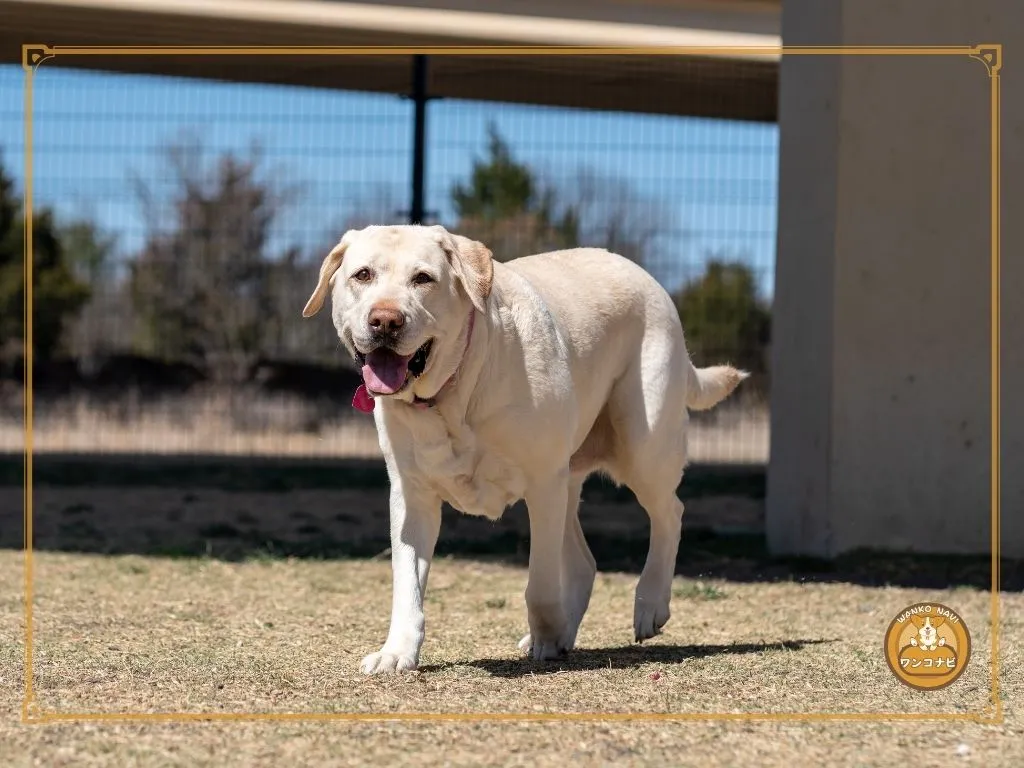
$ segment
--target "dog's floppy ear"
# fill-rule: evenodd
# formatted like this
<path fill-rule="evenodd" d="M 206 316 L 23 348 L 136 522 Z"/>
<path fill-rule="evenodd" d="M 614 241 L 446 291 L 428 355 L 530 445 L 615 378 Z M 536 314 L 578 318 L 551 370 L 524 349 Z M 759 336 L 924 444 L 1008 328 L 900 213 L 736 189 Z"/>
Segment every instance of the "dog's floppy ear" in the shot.
<path fill-rule="evenodd" d="M 943 625 L 946 621 L 944 617 L 938 616 L 934 616 L 936 617 L 932 617 L 931 622 L 933 627 L 937 628 Z"/>
<path fill-rule="evenodd" d="M 924 625 L 924 619 L 919 615 L 912 615 L 910 618 L 911 621 L 915 626 L 919 628 Z"/>
<path fill-rule="evenodd" d="M 325 258 L 321 266 L 317 285 L 302 312 L 303 317 L 310 317 L 318 313 L 322 307 L 334 277 L 342 263 L 345 251 L 350 244 L 355 231 L 350 229 L 334 247 Z"/>
<path fill-rule="evenodd" d="M 490 295 L 493 278 L 493 260 L 492 253 L 484 244 L 463 236 L 450 233 L 443 227 L 435 226 L 439 241 L 446 253 L 454 273 L 463 286 L 476 309 L 486 313 L 486 300 Z"/>

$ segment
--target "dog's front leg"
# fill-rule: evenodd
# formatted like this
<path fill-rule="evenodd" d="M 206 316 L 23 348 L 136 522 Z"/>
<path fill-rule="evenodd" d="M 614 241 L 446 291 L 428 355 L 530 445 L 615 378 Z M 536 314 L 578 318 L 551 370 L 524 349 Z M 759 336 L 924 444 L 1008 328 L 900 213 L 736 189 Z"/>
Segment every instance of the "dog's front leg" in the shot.
<path fill-rule="evenodd" d="M 427 489 L 393 478 L 390 501 L 391 551 L 393 578 L 393 594 L 391 624 L 387 638 L 381 650 L 365 657 L 361 665 L 361 671 L 366 674 L 415 670 L 419 662 L 419 656 L 424 637 L 424 615 L 423 602 L 430 565 L 439 532 L 441 519 L 441 499 Z"/>
<path fill-rule="evenodd" d="M 526 599 L 531 640 L 529 650 L 535 660 L 553 659 L 566 653 L 572 645 L 563 599 L 562 569 L 563 540 L 569 488 L 568 468 L 541 483 L 533 484 L 526 494 L 530 531 L 529 571 Z"/>

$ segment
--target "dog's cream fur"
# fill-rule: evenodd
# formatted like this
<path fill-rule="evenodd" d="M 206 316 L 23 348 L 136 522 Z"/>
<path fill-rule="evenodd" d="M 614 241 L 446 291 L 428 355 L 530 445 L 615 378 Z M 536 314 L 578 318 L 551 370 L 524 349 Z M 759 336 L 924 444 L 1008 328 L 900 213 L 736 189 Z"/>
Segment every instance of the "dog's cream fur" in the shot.
<path fill-rule="evenodd" d="M 423 597 L 444 501 L 466 513 L 497 519 L 508 505 L 524 498 L 528 507 L 531 542 L 526 596 L 529 632 L 519 645 L 536 659 L 551 659 L 571 649 L 591 595 L 596 568 L 579 523 L 578 506 L 583 479 L 600 470 L 632 489 L 651 519 L 650 551 L 635 592 L 634 634 L 638 642 L 658 634 L 670 615 L 669 602 L 684 509 L 675 492 L 686 462 L 687 409 L 709 409 L 730 394 L 747 374 L 725 365 L 696 370 L 689 359 L 678 314 L 668 294 L 647 272 L 624 258 L 598 249 L 580 248 L 495 263 L 485 246 L 437 227 L 391 226 L 349 231 L 323 262 L 317 286 L 302 314 L 313 316 L 331 293 L 333 320 L 341 340 L 354 353 L 369 353 L 376 344 L 367 320 L 372 307 L 396 308 L 406 320 L 394 351 L 410 355 L 432 337 L 434 341 L 425 371 L 395 395 L 376 398 L 374 416 L 391 483 L 390 502 L 393 579 L 391 628 L 382 649 L 362 660 L 365 674 L 416 669 L 424 636 Z M 434 408 L 412 407 L 413 396 L 438 399 Z M 470 344 L 466 346 L 470 312 L 476 313 Z M 432 281 L 413 280 L 424 272 Z"/>

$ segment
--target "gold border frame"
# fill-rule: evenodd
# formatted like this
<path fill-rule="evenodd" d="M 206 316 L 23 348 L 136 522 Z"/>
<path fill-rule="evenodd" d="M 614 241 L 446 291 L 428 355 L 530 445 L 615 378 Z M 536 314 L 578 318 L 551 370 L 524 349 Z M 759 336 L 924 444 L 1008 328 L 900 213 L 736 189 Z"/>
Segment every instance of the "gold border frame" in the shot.
<path fill-rule="evenodd" d="M 437 46 L 413 47 L 387 46 L 344 47 L 64 46 L 25 44 L 22 48 L 22 62 L 25 73 L 25 158 L 24 331 L 25 353 L 24 382 L 24 482 L 25 677 L 21 722 L 27 724 L 70 722 L 174 722 L 258 720 L 265 721 L 576 721 L 931 721 L 968 721 L 986 724 L 1001 724 L 1004 716 L 999 691 L 1000 477 L 1000 82 L 1003 45 L 951 46 L 816 46 L 720 47 Z M 894 55 L 967 56 L 984 64 L 990 81 L 991 235 L 991 475 L 991 700 L 981 713 L 603 713 L 216 713 L 45 713 L 35 701 L 33 665 L 33 534 L 32 498 L 33 456 L 32 267 L 33 263 L 32 202 L 32 139 L 33 75 L 40 64 L 58 55 L 193 55 L 319 55 L 404 54 L 461 55 L 484 54 L 525 55 L 665 55 L 771 57 L 783 55 Z"/>

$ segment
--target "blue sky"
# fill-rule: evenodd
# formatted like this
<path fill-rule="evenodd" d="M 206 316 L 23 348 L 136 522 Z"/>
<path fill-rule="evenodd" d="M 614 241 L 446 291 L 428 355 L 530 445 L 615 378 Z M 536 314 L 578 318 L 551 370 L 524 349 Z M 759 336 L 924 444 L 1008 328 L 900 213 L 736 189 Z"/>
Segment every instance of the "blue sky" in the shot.
<path fill-rule="evenodd" d="M 300 194 L 286 212 L 275 235 L 278 242 L 316 250 L 336 236 L 347 215 L 373 201 L 390 198 L 398 210 L 407 208 L 411 155 L 411 104 L 396 96 L 74 71 L 46 64 L 37 71 L 34 92 L 34 174 L 36 204 L 52 205 L 62 218 L 88 216 L 117 237 L 122 255 L 138 247 L 144 230 L 138 198 L 129 181 L 132 173 L 158 191 L 169 187 L 158 149 L 187 130 L 200 138 L 211 155 L 230 150 L 242 152 L 258 141 L 276 182 L 299 185 Z M 487 122 L 494 121 L 516 155 L 557 185 L 583 169 L 627 183 L 638 206 L 657 206 L 662 229 L 650 270 L 670 288 L 700 273 L 708 253 L 721 252 L 752 264 L 765 295 L 771 294 L 775 246 L 778 131 L 777 126 L 448 100 L 430 103 L 428 117 L 427 205 L 446 225 L 454 222 L 448 194 L 453 183 L 467 176 L 474 157 L 485 151 Z M 4 164 L 21 185 L 23 177 L 23 73 L 19 66 L 0 67 L 0 123 Z"/>

